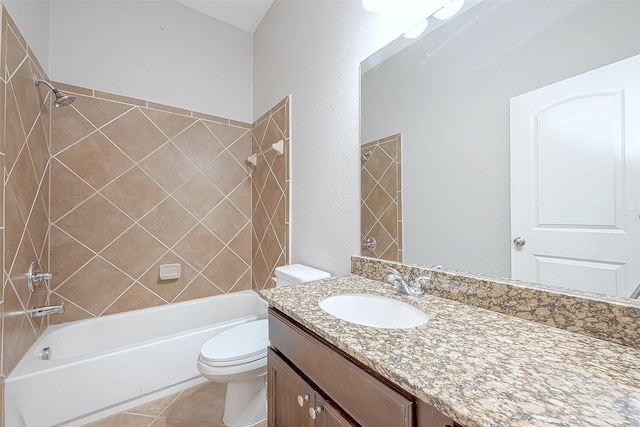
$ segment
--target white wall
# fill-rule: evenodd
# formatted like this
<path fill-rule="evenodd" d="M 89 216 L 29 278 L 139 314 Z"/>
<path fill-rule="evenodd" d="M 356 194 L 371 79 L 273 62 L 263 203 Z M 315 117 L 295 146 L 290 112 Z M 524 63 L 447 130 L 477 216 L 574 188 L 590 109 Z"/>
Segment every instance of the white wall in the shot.
<path fill-rule="evenodd" d="M 288 1 L 276 0 L 254 35 L 254 117 L 258 117 L 286 95 L 291 93 L 292 155 L 291 261 L 307 264 L 339 275 L 350 272 L 350 256 L 360 253 L 359 236 L 360 232 L 359 105 L 359 63 L 394 38 L 403 30 L 410 26 L 409 21 L 385 15 L 375 15 L 362 10 L 360 1 Z"/>
<path fill-rule="evenodd" d="M 114 93 L 252 123 L 252 34 L 202 14 L 174 1 L 60 1 L 50 2 L 50 62 L 49 75 L 52 80 Z"/>
<path fill-rule="evenodd" d="M 44 0 L 21 1 L 17 0 L 9 1 L 6 0 L 1 2 L 6 8 L 9 14 L 19 28 L 21 33 L 32 50 L 45 71 L 48 70 L 49 64 L 49 2 Z"/>

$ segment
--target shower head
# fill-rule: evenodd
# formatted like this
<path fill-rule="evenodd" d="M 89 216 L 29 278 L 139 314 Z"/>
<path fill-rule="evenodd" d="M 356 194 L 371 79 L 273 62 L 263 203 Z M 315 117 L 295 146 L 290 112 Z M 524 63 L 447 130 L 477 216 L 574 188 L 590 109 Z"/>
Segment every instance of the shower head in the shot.
<path fill-rule="evenodd" d="M 363 167 L 367 162 L 373 153 L 371 149 L 361 156 L 361 166 Z"/>
<path fill-rule="evenodd" d="M 75 97 L 58 90 L 45 80 L 41 79 L 36 75 L 34 73 L 33 80 L 35 85 L 38 86 L 42 83 L 51 89 L 54 94 L 56 98 L 53 104 L 57 107 L 65 106 L 69 105 L 75 101 Z"/>

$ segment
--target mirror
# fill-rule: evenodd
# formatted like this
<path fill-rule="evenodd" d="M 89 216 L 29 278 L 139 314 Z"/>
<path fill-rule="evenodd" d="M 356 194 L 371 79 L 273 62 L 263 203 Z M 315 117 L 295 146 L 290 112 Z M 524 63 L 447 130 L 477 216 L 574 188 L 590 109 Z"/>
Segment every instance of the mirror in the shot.
<path fill-rule="evenodd" d="M 628 297 L 640 282 L 640 266 L 627 261 L 629 257 L 640 260 L 640 148 L 640 111 L 635 99 L 640 89 L 640 35 L 640 4 L 634 1 L 600 0 L 497 1 L 483 0 L 436 26 L 430 17 L 429 32 L 410 44 L 401 37 L 361 64 L 362 243 L 373 237 L 379 245 L 374 252 L 363 246 L 362 254 L 421 265 L 441 264 L 446 269 L 506 277 Z M 577 77 L 614 66 L 613 81 L 619 80 L 621 64 L 628 64 L 629 87 L 618 88 L 602 105 L 599 89 L 593 89 L 587 106 L 576 104 L 579 120 L 557 108 L 548 114 L 551 103 L 522 120 L 514 110 L 524 96 L 575 83 Z M 610 246 L 621 260 L 576 253 L 548 254 L 539 252 L 538 234 L 550 235 L 551 229 L 568 231 L 571 236 L 591 234 L 629 235 L 623 243 L 594 243 L 589 239 L 550 242 L 547 246 L 580 248 Z M 575 139 L 597 139 L 589 155 L 555 144 L 560 138 L 544 132 L 572 121 L 581 123 L 570 131 Z M 511 160 L 519 155 L 515 123 L 524 123 L 524 139 L 533 138 L 534 148 L 523 150 L 533 155 L 524 166 L 511 167 Z M 512 210 L 534 200 L 532 228 L 512 230 L 520 221 L 512 218 Z M 394 158 L 378 144 L 394 140 L 399 154 Z M 387 198 L 370 196 L 377 183 L 384 187 Z M 617 133 L 612 143 L 596 138 L 602 133 Z M 395 212 L 390 218 L 373 216 L 375 210 Z M 553 196 L 540 197 L 541 188 L 554 192 Z M 590 125 L 603 119 L 605 130 Z M 521 198 L 521 187 L 535 194 Z M 376 160 L 376 152 L 393 159 Z M 381 163 L 383 169 L 376 175 L 371 171 Z M 526 264 L 528 273 L 521 273 L 519 264 Z M 612 191 L 601 189 L 610 180 Z M 629 128 L 619 131 L 620 122 Z M 565 95 L 572 100 L 585 97 Z M 384 198 L 383 208 L 375 205 Z M 605 145 L 605 154 L 598 152 Z"/>

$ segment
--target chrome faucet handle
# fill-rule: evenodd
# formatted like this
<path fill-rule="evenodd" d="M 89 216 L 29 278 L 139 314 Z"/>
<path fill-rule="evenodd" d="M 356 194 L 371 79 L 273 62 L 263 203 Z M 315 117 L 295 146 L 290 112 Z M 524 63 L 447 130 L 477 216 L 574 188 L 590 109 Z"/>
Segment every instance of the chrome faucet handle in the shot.
<path fill-rule="evenodd" d="M 28 287 L 31 293 L 35 292 L 36 288 L 41 281 L 46 280 L 50 280 L 55 273 L 43 272 L 39 264 L 34 261 L 30 265 L 26 275 Z"/>
<path fill-rule="evenodd" d="M 426 273 L 416 277 L 414 280 L 414 284 L 422 285 L 422 282 L 429 282 L 431 279 L 431 274 L 427 273 Z"/>
<path fill-rule="evenodd" d="M 387 266 L 386 265 L 386 270 L 392 274 L 401 277 L 403 276 L 395 269 L 391 267 Z"/>
<path fill-rule="evenodd" d="M 424 289 L 422 288 L 423 282 L 429 282 L 431 278 L 431 274 L 422 274 L 412 279 L 409 287 L 410 291 L 410 295 L 416 296 L 424 294 Z"/>

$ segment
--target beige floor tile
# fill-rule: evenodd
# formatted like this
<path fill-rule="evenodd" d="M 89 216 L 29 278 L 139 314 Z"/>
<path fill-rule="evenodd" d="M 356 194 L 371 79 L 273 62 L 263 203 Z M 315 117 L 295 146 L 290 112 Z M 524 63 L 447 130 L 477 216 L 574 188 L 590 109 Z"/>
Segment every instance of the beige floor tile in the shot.
<path fill-rule="evenodd" d="M 158 416 L 171 404 L 179 397 L 182 392 L 178 392 L 166 397 L 149 402 L 138 406 L 129 410 L 125 411 L 125 413 L 140 415 Z"/>
<path fill-rule="evenodd" d="M 212 425 L 222 425 L 222 419 L 226 389 L 226 385 L 209 382 L 184 391 L 182 395 L 167 408 L 161 415 L 168 420 L 176 421 L 178 420 L 205 423 L 215 423 Z"/>
<path fill-rule="evenodd" d="M 148 427 L 156 418 L 152 417 L 120 413 L 92 423 L 86 424 L 85 427 Z"/>

